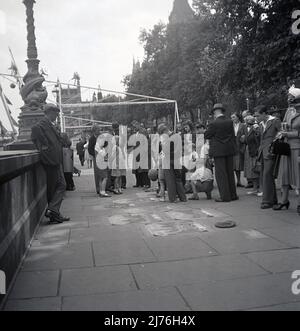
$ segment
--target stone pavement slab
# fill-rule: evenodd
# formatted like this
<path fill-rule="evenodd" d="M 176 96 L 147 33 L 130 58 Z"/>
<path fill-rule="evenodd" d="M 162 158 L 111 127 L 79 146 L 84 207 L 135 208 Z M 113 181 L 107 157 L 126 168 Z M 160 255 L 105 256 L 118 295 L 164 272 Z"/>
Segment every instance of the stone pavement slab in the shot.
<path fill-rule="evenodd" d="M 267 274 L 267 272 L 249 260 L 245 257 L 237 255 L 233 255 L 229 256 L 215 256 L 207 258 L 169 262 L 164 262 L 141 265 L 136 265 L 131 267 L 132 269 L 138 284 L 141 289 L 150 289 L 171 286 L 176 286 L 182 284 L 190 284 L 205 280 L 212 280 L 233 279 Z"/>
<path fill-rule="evenodd" d="M 123 241 L 128 242 L 137 238 L 142 238 L 142 234 L 137 227 L 129 225 L 125 227 L 121 226 L 114 226 L 116 227 L 110 226 L 111 227 L 105 226 L 93 227 L 86 229 L 75 229 L 71 230 L 70 242 L 71 244 L 78 243 L 83 243 L 103 241 L 115 241 L 119 240 Z"/>
<path fill-rule="evenodd" d="M 114 266 L 116 267 L 93 268 L 73 270 L 63 270 L 59 294 L 62 296 L 71 296 L 117 292 L 133 290 L 137 289 L 135 282 L 128 266 Z"/>
<path fill-rule="evenodd" d="M 46 297 L 53 297 L 57 296 L 58 289 L 59 273 L 58 271 L 46 271 L 40 272 L 21 272 L 18 276 L 15 283 L 12 291 L 10 294 L 9 299 L 39 298 Z"/>
<path fill-rule="evenodd" d="M 231 219 L 237 223 L 239 227 L 241 227 L 260 230 L 260 229 L 276 227 L 284 227 L 288 224 L 290 224 L 286 221 L 282 220 L 275 215 L 265 215 L 262 217 L 261 215 L 257 215 L 253 214 L 255 215 L 247 215 L 232 217 L 233 218 Z"/>
<path fill-rule="evenodd" d="M 247 196 L 244 189 L 239 190 L 240 201 L 227 204 L 217 204 L 201 195 L 200 201 L 172 204 L 159 202 L 155 197 L 155 192 L 144 192 L 140 189 L 129 188 L 122 196 L 114 196 L 110 199 L 99 199 L 95 193 L 93 170 L 84 170 L 80 178 L 75 177 L 77 192 L 67 192 L 62 209 L 63 214 L 72 218 L 70 223 L 50 226 L 43 222 L 30 249 L 7 304 L 6 310 L 65 310 L 146 311 L 225 310 L 294 309 L 299 310 L 300 297 L 291 295 L 291 272 L 299 269 L 300 219 L 295 211 L 296 199 L 292 201 L 292 210 L 276 213 L 272 210 L 263 211 L 259 208 L 261 199 Z M 172 229 L 176 224 L 186 229 L 165 237 L 156 237 L 148 230 L 154 227 Z M 237 228 L 227 230 L 215 228 L 215 222 L 232 220 L 238 223 Z M 207 233 L 193 226 L 195 222 L 200 226 L 206 227 Z"/>
<path fill-rule="evenodd" d="M 299 226 L 293 225 L 288 225 L 284 227 L 274 228 L 263 229 L 263 232 L 268 235 L 292 247 L 296 247 L 300 248 L 300 224 Z"/>
<path fill-rule="evenodd" d="M 65 268 L 76 268 L 91 267 L 94 265 L 91 246 L 90 244 L 86 243 L 87 244 L 63 245 L 56 245 L 37 247 L 32 247 L 25 261 L 23 266 L 23 270 L 55 270 Z"/>
<path fill-rule="evenodd" d="M 40 230 L 36 235 L 32 243 L 32 246 L 36 246 L 58 244 L 64 245 L 68 244 L 69 240 L 70 233 L 70 229 L 49 228 L 40 228 Z"/>
<path fill-rule="evenodd" d="M 276 250 L 281 249 L 287 248 L 291 247 L 287 244 L 282 243 L 258 231 L 244 230 L 226 230 L 218 232 L 199 234 L 199 237 L 211 247 L 217 251 L 222 254 L 227 254 L 242 253 L 260 251 Z"/>
<path fill-rule="evenodd" d="M 300 302 L 295 302 L 297 303 L 291 303 L 276 305 L 260 308 L 258 308 L 250 310 L 248 311 L 263 311 L 272 312 L 276 311 L 289 312 L 289 311 L 293 312 L 300 311 Z"/>
<path fill-rule="evenodd" d="M 63 298 L 63 311 L 126 311 L 130 312 L 135 311 L 142 311 L 146 312 L 157 311 L 188 311 L 190 310 L 175 288 L 165 288 L 154 291 L 145 291 L 123 292 L 112 294 L 95 295 L 91 296 L 69 297 Z"/>
<path fill-rule="evenodd" d="M 291 289 L 292 285 L 291 274 L 270 275 L 236 280 L 228 280 L 208 283 L 179 286 L 179 290 L 192 308 L 194 310 L 200 311 L 204 310 L 213 311 L 224 311 L 247 310 L 258 307 L 264 307 L 284 303 L 300 301 L 300 297 L 293 295 Z"/>
<path fill-rule="evenodd" d="M 5 308 L 6 311 L 61 311 L 62 302 L 62 298 L 58 297 L 54 297 L 52 298 L 33 299 L 15 300 L 9 300 L 6 305 Z"/>
<path fill-rule="evenodd" d="M 300 249 L 289 249 L 287 250 L 282 250 L 266 252 L 251 253 L 246 255 L 250 260 L 257 264 L 261 266 L 265 269 L 273 273 L 277 273 L 292 272 L 296 270 L 300 270 Z"/>
<path fill-rule="evenodd" d="M 95 262 L 96 266 L 100 266 L 117 265 L 145 263 L 153 262 L 158 261 L 147 246 L 144 240 L 138 238 L 134 238 L 129 240 L 125 238 L 122 240 L 107 240 L 95 242 L 93 244 L 93 249 L 95 258 Z"/>
<path fill-rule="evenodd" d="M 197 237 L 177 236 L 172 236 L 165 238 L 150 238 L 144 239 L 156 257 L 159 261 L 180 260 L 195 258 L 211 256 L 218 255 L 218 253 L 213 249 L 206 244 Z"/>

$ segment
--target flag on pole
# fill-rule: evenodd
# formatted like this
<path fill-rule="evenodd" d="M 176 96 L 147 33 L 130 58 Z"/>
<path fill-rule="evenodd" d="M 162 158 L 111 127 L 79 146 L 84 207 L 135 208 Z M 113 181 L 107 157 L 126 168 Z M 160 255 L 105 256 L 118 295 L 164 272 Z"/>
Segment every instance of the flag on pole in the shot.
<path fill-rule="evenodd" d="M 13 104 L 12 103 L 4 93 L 4 95 L 5 99 L 7 103 L 7 104 L 12 106 Z"/>
<path fill-rule="evenodd" d="M 5 133 L 9 132 L 7 130 L 3 125 L 1 121 L 0 122 L 0 135 L 3 136 L 7 134 Z"/>

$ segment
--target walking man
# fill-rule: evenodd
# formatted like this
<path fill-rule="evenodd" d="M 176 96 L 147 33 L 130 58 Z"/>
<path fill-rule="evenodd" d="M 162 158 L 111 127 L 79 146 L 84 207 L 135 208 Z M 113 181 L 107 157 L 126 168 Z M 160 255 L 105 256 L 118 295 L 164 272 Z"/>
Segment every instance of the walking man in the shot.
<path fill-rule="evenodd" d="M 217 202 L 228 202 L 235 201 L 239 199 L 237 195 L 234 171 L 234 157 L 237 153 L 236 140 L 233 122 L 225 117 L 225 107 L 221 104 L 216 104 L 213 109 L 213 112 L 215 120 L 209 126 L 205 134 L 205 139 L 210 141 L 210 157 L 214 158 L 216 179 L 221 198 L 215 200 Z"/>
<path fill-rule="evenodd" d="M 85 143 L 82 139 L 80 139 L 76 146 L 77 154 L 79 157 L 81 164 L 81 166 L 84 166 L 85 160 L 85 151 L 84 147 Z"/>
<path fill-rule="evenodd" d="M 48 104 L 44 106 L 45 117 L 37 124 L 32 129 L 32 140 L 40 153 L 41 157 L 41 161 L 45 169 L 47 182 L 47 193 L 48 207 L 45 216 L 50 219 L 50 223 L 62 223 L 71 220 L 68 218 L 64 218 L 60 213 L 60 209 L 66 189 L 66 184 L 64 176 L 63 165 L 62 141 L 59 130 L 54 126 L 60 111 L 54 104 Z"/>

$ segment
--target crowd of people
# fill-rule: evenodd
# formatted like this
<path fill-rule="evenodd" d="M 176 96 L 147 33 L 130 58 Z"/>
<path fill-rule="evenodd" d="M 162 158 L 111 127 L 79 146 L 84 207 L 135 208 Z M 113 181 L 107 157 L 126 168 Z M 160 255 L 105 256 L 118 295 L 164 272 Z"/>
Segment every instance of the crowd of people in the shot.
<path fill-rule="evenodd" d="M 226 116 L 227 111 L 222 104 L 216 104 L 212 111 L 213 120 L 206 126 L 201 123 L 194 124 L 190 121 L 179 123 L 174 131 L 163 122 L 155 130 L 135 121 L 130 128 L 114 123 L 111 128 L 102 128 L 96 125 L 92 129 L 90 139 L 81 139 L 75 148 L 82 166 L 87 162 L 89 168 L 93 167 L 96 192 L 100 198 L 110 198 L 114 195 L 121 195 L 127 187 L 126 176 L 131 169 L 136 179 L 135 188 L 142 188 L 155 191 L 158 199 L 163 202 L 186 202 L 190 200 L 200 200 L 199 193 L 205 192 L 207 199 L 212 199 L 215 179 L 220 196 L 215 199 L 215 203 L 227 203 L 239 200 L 237 188 L 249 189 L 247 195 L 256 195 L 262 198 L 261 208 L 279 211 L 290 208 L 289 194 L 291 190 L 300 191 L 300 90 L 294 86 L 289 91 L 289 106 L 284 116 L 275 108 L 269 108 L 261 104 L 252 111 L 231 114 L 231 119 Z M 41 159 L 46 172 L 49 204 L 46 216 L 53 222 L 63 222 L 69 220 L 61 215 L 59 210 L 65 189 L 74 190 L 73 172 L 81 174 L 73 165 L 73 153 L 70 140 L 66 134 L 61 134 L 54 125 L 59 111 L 55 105 L 46 105 L 44 119 L 32 129 L 32 138 L 41 154 Z M 280 203 L 277 197 L 278 185 L 281 189 L 282 199 Z M 300 196 L 297 209 L 300 215 Z M 246 180 L 244 184 L 242 180 L 243 174 Z"/>

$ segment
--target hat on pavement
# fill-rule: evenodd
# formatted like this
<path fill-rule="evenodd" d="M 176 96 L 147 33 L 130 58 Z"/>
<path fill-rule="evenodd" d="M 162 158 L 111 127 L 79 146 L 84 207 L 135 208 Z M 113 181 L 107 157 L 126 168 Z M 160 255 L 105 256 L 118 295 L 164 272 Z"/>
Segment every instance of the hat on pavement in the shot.
<path fill-rule="evenodd" d="M 44 105 L 44 107 L 43 108 L 45 113 L 54 112 L 55 112 L 59 113 L 60 111 L 60 109 L 54 104 L 49 103 L 49 104 Z"/>

